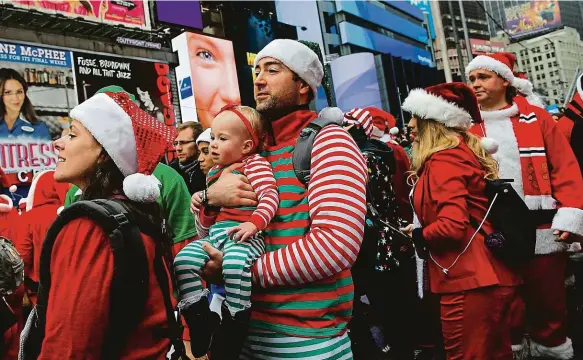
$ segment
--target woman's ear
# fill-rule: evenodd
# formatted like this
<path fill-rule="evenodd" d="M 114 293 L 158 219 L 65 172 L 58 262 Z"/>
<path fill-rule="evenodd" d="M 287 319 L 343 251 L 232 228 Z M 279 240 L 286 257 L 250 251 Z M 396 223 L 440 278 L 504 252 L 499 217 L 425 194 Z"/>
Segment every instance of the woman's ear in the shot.
<path fill-rule="evenodd" d="M 106 161 L 110 159 L 110 156 L 106 153 L 104 149 L 102 149 L 101 153 L 98 158 L 97 161 L 98 164 L 102 164 L 106 162 Z"/>
<path fill-rule="evenodd" d="M 254 148 L 255 148 L 253 140 L 249 140 L 251 139 L 247 140 L 243 143 L 243 152 L 242 150 L 243 155 L 250 155 Z"/>

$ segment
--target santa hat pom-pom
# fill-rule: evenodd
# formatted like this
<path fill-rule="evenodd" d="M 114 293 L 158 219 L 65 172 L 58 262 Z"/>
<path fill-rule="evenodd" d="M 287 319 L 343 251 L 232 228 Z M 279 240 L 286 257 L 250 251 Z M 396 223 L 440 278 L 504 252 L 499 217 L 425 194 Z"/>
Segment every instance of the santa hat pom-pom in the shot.
<path fill-rule="evenodd" d="M 160 195 L 160 182 L 153 176 L 140 173 L 135 173 L 126 177 L 123 182 L 123 190 L 125 194 L 130 200 L 143 203 L 152 203 L 156 201 Z"/>
<path fill-rule="evenodd" d="M 9 192 L 14 193 L 17 191 L 17 186 L 15 185 L 11 185 L 9 188 Z"/>
<path fill-rule="evenodd" d="M 528 95 L 532 94 L 533 90 L 533 85 L 530 81 L 526 79 L 522 79 L 516 76 L 512 82 L 512 86 L 514 86 L 517 90 L 523 94 L 528 96 Z"/>
<path fill-rule="evenodd" d="M 487 152 L 490 154 L 495 154 L 498 150 L 498 144 L 496 140 L 492 138 L 485 137 L 483 138 L 482 138 L 480 142 L 480 146 Z"/>
<path fill-rule="evenodd" d="M 394 127 L 390 129 L 389 133 L 392 135 L 398 135 L 399 133 L 399 129 L 396 127 Z"/>
<path fill-rule="evenodd" d="M 344 120 L 344 114 L 340 108 L 336 107 L 326 107 L 320 111 L 319 116 L 321 118 L 329 120 L 339 124 L 342 124 Z"/>

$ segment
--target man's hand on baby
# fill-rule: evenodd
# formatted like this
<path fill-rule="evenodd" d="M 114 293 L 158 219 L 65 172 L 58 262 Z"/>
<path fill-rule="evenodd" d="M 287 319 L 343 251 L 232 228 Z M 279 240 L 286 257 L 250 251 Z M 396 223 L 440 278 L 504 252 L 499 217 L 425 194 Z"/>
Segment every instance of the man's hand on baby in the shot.
<path fill-rule="evenodd" d="M 258 229 L 252 222 L 246 222 L 241 224 L 230 229 L 228 233 L 231 238 L 236 242 L 245 241 L 253 236 L 258 233 Z"/>

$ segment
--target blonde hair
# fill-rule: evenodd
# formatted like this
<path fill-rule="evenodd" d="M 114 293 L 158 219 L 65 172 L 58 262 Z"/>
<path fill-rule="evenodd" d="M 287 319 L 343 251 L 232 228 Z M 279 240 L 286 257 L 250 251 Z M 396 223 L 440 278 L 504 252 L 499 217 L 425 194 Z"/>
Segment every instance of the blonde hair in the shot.
<path fill-rule="evenodd" d="M 420 174 L 421 170 L 426 162 L 432 155 L 440 151 L 454 148 L 459 145 L 461 136 L 470 150 L 475 154 L 486 173 L 485 179 L 498 179 L 498 164 L 490 154 L 480 146 L 480 139 L 466 130 L 457 128 L 449 128 L 437 121 L 430 119 L 421 119 L 417 118 L 417 127 L 418 129 L 417 140 L 413 145 L 413 158 L 411 168 L 413 172 L 412 177 L 417 178 Z"/>

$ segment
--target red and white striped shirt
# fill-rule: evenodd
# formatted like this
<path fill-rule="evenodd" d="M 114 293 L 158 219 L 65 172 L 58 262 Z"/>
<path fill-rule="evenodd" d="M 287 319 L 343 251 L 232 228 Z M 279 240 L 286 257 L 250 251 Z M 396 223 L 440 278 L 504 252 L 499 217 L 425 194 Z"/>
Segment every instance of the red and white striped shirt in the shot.
<path fill-rule="evenodd" d="M 243 166 L 237 170 L 245 175 L 257 196 L 258 204 L 255 210 L 249 210 L 249 208 L 222 208 L 216 220 L 217 221 L 232 220 L 242 222 L 251 222 L 260 230 L 264 230 L 273 218 L 279 206 L 279 197 L 273 171 L 269 162 L 258 154 L 247 156 L 242 160 Z M 216 176 L 220 176 L 220 171 Z M 211 170 L 217 170 L 216 167 Z"/>

